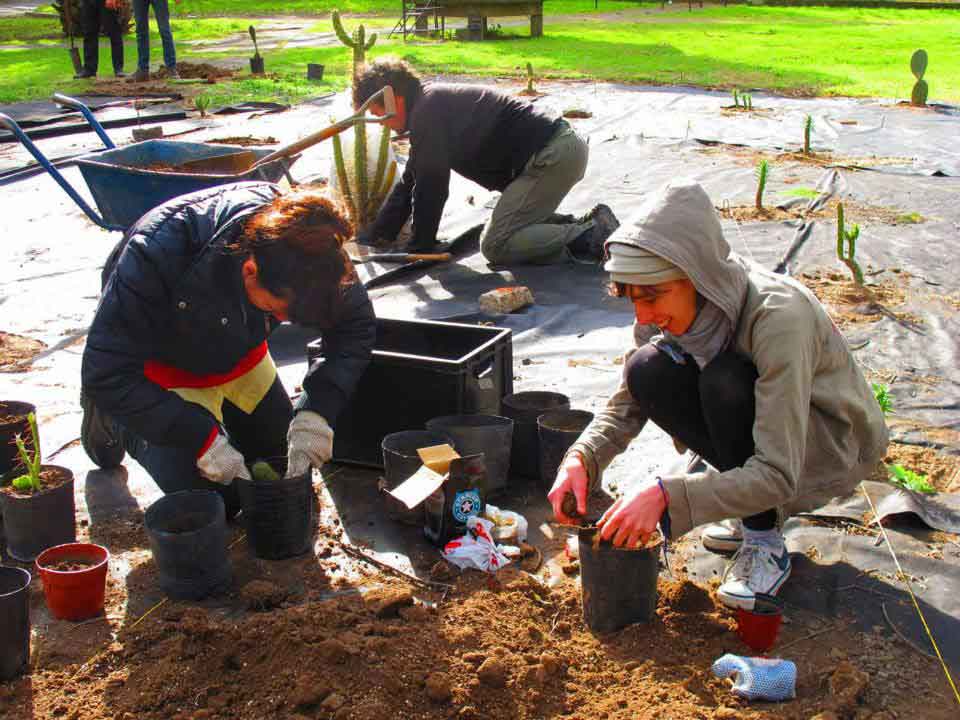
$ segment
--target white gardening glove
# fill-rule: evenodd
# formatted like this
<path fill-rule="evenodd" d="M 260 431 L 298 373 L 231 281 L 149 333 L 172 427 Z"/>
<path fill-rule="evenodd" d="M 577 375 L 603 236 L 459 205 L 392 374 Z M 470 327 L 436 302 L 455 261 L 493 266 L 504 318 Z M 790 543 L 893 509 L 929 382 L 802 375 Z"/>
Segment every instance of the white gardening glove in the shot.
<path fill-rule="evenodd" d="M 203 476 L 210 481 L 225 485 L 231 484 L 235 478 L 251 479 L 242 454 L 231 445 L 223 434 L 218 434 L 212 444 L 197 460 L 197 466 Z"/>
<path fill-rule="evenodd" d="M 333 431 L 324 418 L 314 411 L 302 410 L 296 414 L 290 424 L 287 435 L 288 447 L 288 464 L 287 477 L 296 477 L 304 474 L 311 466 L 319 468 L 332 457 Z"/>

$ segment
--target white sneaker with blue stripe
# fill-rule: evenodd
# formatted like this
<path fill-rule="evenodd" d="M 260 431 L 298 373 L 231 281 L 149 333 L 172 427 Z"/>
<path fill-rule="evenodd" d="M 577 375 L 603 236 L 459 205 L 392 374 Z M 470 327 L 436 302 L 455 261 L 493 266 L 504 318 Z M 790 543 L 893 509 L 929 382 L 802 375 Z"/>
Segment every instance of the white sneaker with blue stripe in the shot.
<path fill-rule="evenodd" d="M 753 611 L 756 594 L 776 595 L 791 574 L 792 564 L 783 537 L 778 531 L 773 540 L 758 541 L 747 532 L 738 551 L 723 577 L 723 581 L 717 591 L 718 598 L 727 606 Z"/>

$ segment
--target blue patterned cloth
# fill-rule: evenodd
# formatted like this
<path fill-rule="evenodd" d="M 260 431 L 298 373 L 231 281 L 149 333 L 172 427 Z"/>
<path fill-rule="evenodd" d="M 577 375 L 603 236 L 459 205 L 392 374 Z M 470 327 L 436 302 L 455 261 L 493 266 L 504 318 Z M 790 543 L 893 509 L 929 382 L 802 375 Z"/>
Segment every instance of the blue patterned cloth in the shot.
<path fill-rule="evenodd" d="M 751 700 L 784 701 L 794 698 L 797 672 L 795 664 L 789 660 L 761 658 L 751 658 L 730 654 L 726 654 L 714 662 L 712 669 L 717 678 L 728 678 L 734 675 L 734 684 L 732 691 L 735 695 Z"/>

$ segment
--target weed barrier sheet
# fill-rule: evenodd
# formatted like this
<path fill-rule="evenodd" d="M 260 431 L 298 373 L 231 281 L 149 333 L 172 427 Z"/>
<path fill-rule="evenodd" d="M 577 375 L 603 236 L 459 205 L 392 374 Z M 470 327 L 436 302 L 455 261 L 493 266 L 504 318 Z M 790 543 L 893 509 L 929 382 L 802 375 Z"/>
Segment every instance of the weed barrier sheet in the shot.
<path fill-rule="evenodd" d="M 754 198 L 756 153 L 761 151 L 773 164 L 765 206 L 807 205 L 821 191 L 822 215 L 804 218 L 722 219 L 725 234 L 734 250 L 771 269 L 791 253 L 786 269 L 795 277 L 807 272 L 848 273 L 835 257 L 836 233 L 831 203 L 842 198 L 848 205 L 847 222 L 861 224 L 857 256 L 871 283 L 888 282 L 904 290 L 902 304 L 889 306 L 890 316 L 866 308 L 842 329 L 869 377 L 886 379 L 896 408 L 889 421 L 896 441 L 960 453 L 960 320 L 960 277 L 956 274 L 960 220 L 960 168 L 955 115 L 852 100 L 795 100 L 754 95 L 754 108 L 776 108 L 774 113 L 748 121 L 721 113 L 729 98 L 719 93 L 579 84 L 542 84 L 538 103 L 560 111 L 580 106 L 594 117 L 570 122 L 589 137 L 591 157 L 587 176 L 570 194 L 559 211 L 580 213 L 603 201 L 625 222 L 647 194 L 671 179 L 688 175 L 702 183 L 718 207 L 751 207 Z M 40 406 L 44 450 L 66 447 L 56 461 L 73 468 L 78 478 L 78 508 L 91 516 L 91 528 L 113 515 L 144 507 L 160 493 L 134 461 L 111 473 L 94 470 L 75 440 L 79 434 L 79 369 L 84 337 L 98 299 L 100 266 L 119 235 L 94 228 L 47 177 L 33 177 L 7 187 L 0 197 L 5 238 L 0 286 L 9 331 L 47 344 L 26 373 L 0 373 L 0 394 L 26 399 Z M 593 264 L 492 268 L 468 245 L 458 262 L 413 268 L 396 275 L 396 267 L 358 266 L 379 314 L 385 317 L 484 320 L 513 329 L 515 390 L 555 390 L 571 396 L 573 407 L 598 411 L 619 381 L 621 354 L 631 341 L 631 306 L 606 295 L 604 274 Z M 876 543 L 876 534 L 828 508 L 818 517 L 792 517 L 785 527 L 795 573 L 783 592 L 791 612 L 815 614 L 839 623 L 851 615 L 862 628 L 892 624 L 918 647 L 930 649 L 884 545 Z M 889 534 L 932 628 L 955 671 L 960 667 L 960 544 L 936 541 L 929 529 L 892 517 Z M 339 480 L 326 483 L 348 535 L 375 539 L 379 558 L 394 562 L 428 552 L 416 528 L 399 528 L 383 520 L 374 471 L 343 468 Z M 651 424 L 605 474 L 605 488 L 623 492 L 631 483 L 665 471 L 679 460 L 669 438 Z M 342 94 L 328 103 L 297 108 L 228 127 L 287 142 L 350 110 Z M 441 228 L 442 238 L 455 239 L 486 220 L 497 195 L 455 177 Z M 848 169 L 867 162 L 845 162 L 840 170 L 777 155 L 777 147 L 798 145 L 804 115 L 817 112 L 815 148 L 849 158 L 898 157 L 911 160 L 869 171 Z M 495 287 L 528 285 L 537 304 L 508 317 L 478 318 L 477 296 Z M 303 376 L 305 333 L 285 327 L 270 340 L 286 386 L 292 391 Z M 704 582 L 722 572 L 723 558 L 704 551 L 693 535 L 675 545 L 675 564 Z M 522 510 L 536 529 L 548 515 L 542 489 L 531 483 L 517 486 L 503 506 Z M 307 151 L 294 169 L 294 177 L 323 176 L 330 168 L 331 148 L 325 144 Z M 198 140 L 224 135 L 222 125 L 195 134 Z M 749 149 L 705 145 L 701 140 L 750 144 Z M 521 86 L 500 84 L 513 93 Z"/>

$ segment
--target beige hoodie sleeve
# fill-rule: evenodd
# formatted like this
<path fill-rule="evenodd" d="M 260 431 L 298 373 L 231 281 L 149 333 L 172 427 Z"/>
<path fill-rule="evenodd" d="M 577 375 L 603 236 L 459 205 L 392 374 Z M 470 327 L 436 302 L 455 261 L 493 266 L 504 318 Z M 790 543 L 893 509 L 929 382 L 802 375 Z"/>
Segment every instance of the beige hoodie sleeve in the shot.
<path fill-rule="evenodd" d="M 669 509 L 672 533 L 675 537 L 703 524 L 729 518 L 739 518 L 784 505 L 797 497 L 800 476 L 804 465 L 814 369 L 817 365 L 820 345 L 813 315 L 805 304 L 797 303 L 761 314 L 751 331 L 752 345 L 751 355 L 759 376 L 755 386 L 756 418 L 753 430 L 756 453 L 742 466 L 723 473 L 709 467 L 706 472 L 662 477 L 670 499 Z"/>
<path fill-rule="evenodd" d="M 602 472 L 617 455 L 625 451 L 632 440 L 639 435 L 646 423 L 648 418 L 640 411 L 627 387 L 626 370 L 629 358 L 638 349 L 634 347 L 627 351 L 624 357 L 623 370 L 620 383 L 616 391 L 609 399 L 605 407 L 595 418 L 572 446 L 567 454 L 577 452 L 582 456 L 590 479 L 590 491 L 596 488 Z"/>

